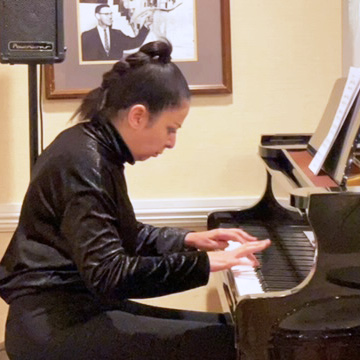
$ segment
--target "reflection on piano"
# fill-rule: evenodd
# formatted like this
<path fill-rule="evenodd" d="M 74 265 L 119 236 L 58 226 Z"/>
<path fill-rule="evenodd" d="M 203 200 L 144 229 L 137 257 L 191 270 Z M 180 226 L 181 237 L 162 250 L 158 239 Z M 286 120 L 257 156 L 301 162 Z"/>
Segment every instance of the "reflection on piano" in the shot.
<path fill-rule="evenodd" d="M 320 173 L 316 176 L 309 170 L 308 166 L 330 127 L 345 83 L 343 78 L 336 83 L 323 117 L 314 135 L 284 135 L 262 136 L 259 153 L 267 169 L 267 185 L 262 199 L 251 208 L 237 211 L 219 211 L 211 213 L 208 218 L 208 228 L 239 227 L 261 239 L 268 238 L 272 239 L 272 246 L 257 256 L 261 264 L 259 269 L 240 266 L 223 273 L 222 291 L 236 327 L 236 343 L 238 350 L 238 358 L 244 360 L 261 360 L 340 359 L 359 358 L 360 350 L 360 191 L 355 185 L 359 184 L 358 147 L 360 120 L 360 97 L 357 97 L 333 146 Z M 274 196 L 272 183 L 276 181 L 289 192 L 290 207 L 281 206 Z"/>

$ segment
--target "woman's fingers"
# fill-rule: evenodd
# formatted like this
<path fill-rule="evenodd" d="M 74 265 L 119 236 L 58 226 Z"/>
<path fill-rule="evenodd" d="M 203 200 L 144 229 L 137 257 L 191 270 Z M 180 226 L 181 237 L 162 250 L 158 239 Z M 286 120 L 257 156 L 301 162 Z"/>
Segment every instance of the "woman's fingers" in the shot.
<path fill-rule="evenodd" d="M 228 269 L 234 266 L 244 264 L 244 258 L 247 258 L 247 262 L 250 262 L 252 266 L 259 266 L 259 263 L 254 254 L 267 248 L 272 243 L 267 239 L 265 240 L 256 241 L 252 242 L 248 242 L 240 246 L 236 249 L 229 251 L 221 251 L 209 252 L 208 254 L 210 262 L 210 271 L 216 271 Z"/>
<path fill-rule="evenodd" d="M 236 228 L 224 229 L 220 229 L 222 228 L 215 230 L 217 231 L 217 235 L 216 236 L 222 240 L 227 241 L 233 241 L 243 243 L 245 243 L 249 241 L 254 241 L 258 240 L 257 237 L 251 235 L 241 229 Z"/>
<path fill-rule="evenodd" d="M 241 246 L 233 251 L 235 252 L 235 257 L 239 259 L 243 257 L 247 257 L 254 265 L 252 266 L 260 266 L 259 262 L 254 254 L 255 253 L 259 252 L 264 250 L 271 245 L 271 241 L 268 239 L 264 239 L 266 240 L 261 240 L 253 242 L 246 243 Z"/>

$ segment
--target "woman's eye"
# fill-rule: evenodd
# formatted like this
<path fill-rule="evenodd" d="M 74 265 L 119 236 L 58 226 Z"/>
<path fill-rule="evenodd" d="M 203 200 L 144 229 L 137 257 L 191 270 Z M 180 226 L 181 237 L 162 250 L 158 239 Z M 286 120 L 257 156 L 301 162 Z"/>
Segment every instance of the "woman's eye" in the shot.
<path fill-rule="evenodd" d="M 167 130 L 169 134 L 171 134 L 176 133 L 177 129 L 175 128 L 168 128 Z"/>

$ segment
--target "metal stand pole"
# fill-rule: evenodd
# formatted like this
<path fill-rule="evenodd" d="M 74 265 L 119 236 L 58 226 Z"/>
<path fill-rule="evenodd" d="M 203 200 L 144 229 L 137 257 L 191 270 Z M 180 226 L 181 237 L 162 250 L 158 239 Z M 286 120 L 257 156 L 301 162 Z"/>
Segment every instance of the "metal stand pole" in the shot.
<path fill-rule="evenodd" d="M 37 64 L 28 64 L 28 83 L 29 105 L 29 134 L 30 156 L 30 173 L 32 173 L 32 170 L 35 163 L 39 154 L 38 129 L 38 105 L 37 82 Z"/>

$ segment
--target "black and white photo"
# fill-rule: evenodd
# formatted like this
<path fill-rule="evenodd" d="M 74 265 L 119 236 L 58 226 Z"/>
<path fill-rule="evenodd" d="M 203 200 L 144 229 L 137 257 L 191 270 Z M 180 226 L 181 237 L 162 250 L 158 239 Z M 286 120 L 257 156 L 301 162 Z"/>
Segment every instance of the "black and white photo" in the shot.
<path fill-rule="evenodd" d="M 196 21 L 195 0 L 105 0 L 101 1 L 85 0 L 79 0 L 77 10 L 79 40 L 81 44 L 79 48 L 79 56 L 80 62 L 94 62 L 115 61 L 128 54 L 135 51 L 143 44 L 165 38 L 173 44 L 173 60 L 178 61 L 197 61 Z"/>

